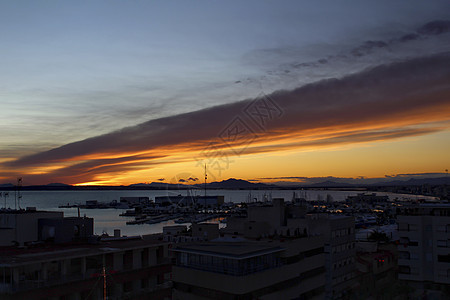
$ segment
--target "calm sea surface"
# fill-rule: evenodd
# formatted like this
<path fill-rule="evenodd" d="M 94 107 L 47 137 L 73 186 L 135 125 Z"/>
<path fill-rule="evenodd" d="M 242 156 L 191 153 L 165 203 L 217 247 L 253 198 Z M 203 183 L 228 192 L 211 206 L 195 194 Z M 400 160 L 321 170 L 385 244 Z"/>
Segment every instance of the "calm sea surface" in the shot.
<path fill-rule="evenodd" d="M 111 202 L 113 199 L 119 201 L 120 197 L 130 196 L 128 197 L 146 196 L 153 200 L 155 196 L 178 195 L 187 195 L 187 191 L 157 190 L 122 190 L 116 191 L 23 191 L 20 206 L 21 208 L 30 207 L 35 207 L 39 210 L 63 211 L 65 216 L 77 216 L 77 208 L 58 208 L 59 205 L 74 204 L 84 204 L 86 200 L 97 200 L 100 202 Z M 237 203 L 250 201 L 249 199 L 262 201 L 266 198 L 283 198 L 288 201 L 292 199 L 294 191 L 299 197 L 303 197 L 309 200 L 324 200 L 329 195 L 336 201 L 343 201 L 347 196 L 356 194 L 359 192 L 351 191 L 304 190 L 273 190 L 269 191 L 259 190 L 208 190 L 206 195 L 223 195 L 225 198 L 225 202 L 232 202 Z M 118 215 L 126 210 L 120 209 L 81 209 L 81 215 L 94 218 L 94 233 L 99 234 L 106 232 L 111 235 L 114 229 L 121 229 L 122 234 L 127 235 L 138 235 L 162 232 L 163 226 L 176 224 L 172 220 L 156 224 L 126 225 L 126 221 L 135 219 L 131 217 L 122 217 Z M 386 193 L 376 193 L 379 195 L 388 195 L 391 199 L 428 198 L 424 196 L 420 196 Z M 15 192 L 11 191 L 6 199 L 6 207 L 15 208 Z M 5 203 L 5 197 L 0 198 L 0 207 L 4 207 Z M 195 194 L 203 195 L 204 191 L 194 191 Z"/>

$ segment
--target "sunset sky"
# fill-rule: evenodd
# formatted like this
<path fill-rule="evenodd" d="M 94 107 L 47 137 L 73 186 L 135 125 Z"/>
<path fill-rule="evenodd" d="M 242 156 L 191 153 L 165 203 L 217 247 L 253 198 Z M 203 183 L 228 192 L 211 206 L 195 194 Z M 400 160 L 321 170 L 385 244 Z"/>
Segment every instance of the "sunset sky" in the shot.
<path fill-rule="evenodd" d="M 356 180 L 363 178 L 407 178 L 417 176 L 441 176 L 450 165 L 450 6 L 448 1 L 166 1 L 0 1 L 0 183 L 13 183 L 21 176 L 25 185 L 56 183 L 115 185 L 147 182 L 196 183 L 203 180 L 204 165 L 207 164 L 208 182 L 234 178 L 266 182 L 290 181 L 307 182 L 329 177 Z"/>

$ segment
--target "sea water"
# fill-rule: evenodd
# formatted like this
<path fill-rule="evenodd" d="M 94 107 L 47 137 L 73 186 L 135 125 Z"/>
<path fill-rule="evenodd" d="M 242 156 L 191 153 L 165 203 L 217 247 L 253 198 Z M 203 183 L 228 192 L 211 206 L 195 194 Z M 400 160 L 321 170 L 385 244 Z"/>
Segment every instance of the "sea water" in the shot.
<path fill-rule="evenodd" d="M 180 195 L 187 196 L 189 192 L 192 195 L 205 195 L 203 190 L 190 191 L 182 190 L 97 190 L 93 191 L 21 191 L 20 208 L 35 207 L 39 210 L 63 211 L 65 216 L 77 216 L 78 213 L 77 208 L 58 208 L 58 206 L 63 205 L 85 204 L 86 200 L 96 200 L 99 202 L 110 202 L 114 200 L 120 201 L 120 197 L 148 197 L 154 200 L 155 196 Z M 207 195 L 223 195 L 225 202 L 230 202 L 237 203 L 269 200 L 273 198 L 283 198 L 287 201 L 292 200 L 293 196 L 302 197 L 309 201 L 316 200 L 323 200 L 327 199 L 327 195 L 331 196 L 334 201 L 343 201 L 350 195 L 357 195 L 358 191 L 309 190 L 308 190 L 206 190 Z M 80 209 L 80 215 L 94 218 L 94 234 L 101 234 L 105 232 L 112 235 L 115 229 L 120 229 L 122 234 L 127 236 L 149 234 L 162 232 L 163 227 L 176 224 L 171 220 L 155 224 L 126 225 L 126 222 L 135 219 L 132 217 L 123 217 L 118 215 L 126 211 L 124 209 Z M 18 207 L 16 192 L 8 191 L 9 195 L 6 199 L 6 208 L 14 208 Z M 396 194 L 379 192 L 378 195 L 388 195 L 392 201 L 396 198 L 403 199 L 407 198 L 414 199 L 427 197 L 423 196 Z M 5 207 L 5 199 L 3 196 L 0 200 L 0 207 Z"/>

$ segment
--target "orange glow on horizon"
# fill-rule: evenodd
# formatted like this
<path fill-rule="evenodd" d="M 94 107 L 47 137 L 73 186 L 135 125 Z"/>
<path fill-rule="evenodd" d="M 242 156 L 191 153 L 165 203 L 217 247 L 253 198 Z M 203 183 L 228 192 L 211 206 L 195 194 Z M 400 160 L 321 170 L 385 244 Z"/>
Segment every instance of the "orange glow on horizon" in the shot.
<path fill-rule="evenodd" d="M 135 183 L 156 181 L 164 177 L 167 183 L 179 173 L 196 173 L 198 178 L 203 178 L 201 167 L 206 162 L 214 174 L 210 176 L 211 180 L 223 180 L 231 177 L 246 179 L 265 177 L 286 177 L 293 176 L 318 177 L 322 176 L 355 177 L 362 175 L 368 177 L 383 177 L 386 173 L 421 172 L 436 171 L 450 164 L 448 157 L 442 149 L 450 147 L 449 129 L 448 110 L 437 111 L 433 110 L 427 122 L 422 121 L 428 115 L 416 115 L 395 119 L 379 120 L 375 122 L 360 122 L 356 124 L 345 124 L 307 129 L 280 130 L 261 134 L 249 145 L 227 145 L 217 139 L 213 149 L 207 149 L 209 142 L 196 141 L 164 146 L 143 151 L 116 153 L 110 152 L 76 156 L 63 161 L 25 168 L 23 176 L 37 177 L 41 175 L 49 181 L 66 183 L 80 186 L 87 185 L 126 185 Z M 428 145 L 434 145 L 434 155 L 428 154 Z M 228 166 L 222 170 L 218 166 L 219 162 Z M 421 149 L 422 151 L 413 155 L 412 149 Z M 68 173 L 72 166 L 77 174 Z M 186 182 L 182 184 L 192 184 L 196 182 Z M 413 143 L 414 147 L 404 146 Z M 398 161 L 402 161 L 403 165 L 399 166 Z"/>

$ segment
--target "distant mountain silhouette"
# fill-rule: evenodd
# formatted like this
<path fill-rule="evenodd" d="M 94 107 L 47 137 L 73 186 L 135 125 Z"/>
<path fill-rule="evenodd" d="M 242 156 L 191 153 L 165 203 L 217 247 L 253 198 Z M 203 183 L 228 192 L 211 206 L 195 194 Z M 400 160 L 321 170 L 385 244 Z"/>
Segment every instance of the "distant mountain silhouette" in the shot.
<path fill-rule="evenodd" d="M 7 184 L 0 184 L 0 188 L 9 188 L 14 187 L 14 185 L 10 183 L 5 183 Z"/>
<path fill-rule="evenodd" d="M 384 181 L 377 183 L 372 184 L 372 186 L 402 186 L 423 185 L 437 185 L 450 184 L 450 178 L 446 177 L 440 177 L 436 178 L 422 178 L 418 179 L 412 178 L 408 180 L 404 180 Z"/>
<path fill-rule="evenodd" d="M 192 188 L 192 186 L 188 185 L 180 184 L 176 184 L 160 182 L 152 182 L 150 183 L 141 183 L 128 185 L 128 187 L 134 188 L 145 189 L 143 188 L 156 189 L 185 189 Z"/>
<path fill-rule="evenodd" d="M 151 184 L 145 183 L 140 183 L 127 185 L 130 187 L 144 187 L 149 186 L 154 184 L 158 184 L 157 183 L 153 183 L 153 181 Z"/>
<path fill-rule="evenodd" d="M 218 182 L 215 182 L 207 183 L 206 187 L 212 189 L 256 189 L 273 188 L 277 186 L 261 183 L 253 183 L 245 180 L 239 179 L 232 178 Z M 197 184 L 194 186 L 196 186 L 200 188 L 204 187 L 204 184 Z"/>
<path fill-rule="evenodd" d="M 249 189 L 268 188 L 272 188 L 277 186 L 260 183 L 252 183 L 248 181 L 240 179 L 232 178 L 218 182 L 212 182 L 206 184 L 207 189 Z M 128 187 L 135 188 L 146 188 L 169 189 L 202 189 L 205 187 L 204 183 L 200 183 L 192 185 L 189 185 L 181 183 L 175 184 L 171 183 L 157 182 L 150 183 L 144 183 L 132 184 Z"/>
<path fill-rule="evenodd" d="M 349 183 L 341 182 L 327 181 L 311 184 L 306 185 L 309 187 L 353 187 L 356 185 Z"/>
<path fill-rule="evenodd" d="M 432 185 L 437 185 L 450 184 L 450 178 L 444 177 L 437 178 L 413 178 L 406 180 L 381 180 L 377 182 L 369 184 L 359 183 L 338 182 L 332 181 L 327 181 L 311 184 L 301 184 L 301 186 L 309 187 L 314 188 L 340 187 L 357 187 L 368 186 L 366 187 L 373 186 L 409 186 Z"/>
<path fill-rule="evenodd" d="M 72 186 L 67 184 L 61 183 L 49 183 L 51 184 L 47 184 L 46 186 L 51 187 L 65 187 Z"/>
<path fill-rule="evenodd" d="M 207 189 L 251 189 L 308 188 L 346 188 L 386 186 L 410 186 L 433 185 L 439 185 L 450 184 L 450 177 L 425 178 L 412 178 L 407 180 L 383 179 L 374 183 L 356 183 L 340 182 L 329 180 L 317 183 L 283 182 L 279 182 L 275 184 L 255 183 L 240 179 L 231 178 L 221 181 L 207 183 Z M 45 185 L 23 186 L 21 190 L 112 190 L 119 190 L 134 189 L 138 190 L 153 189 L 159 190 L 166 189 L 203 189 L 205 184 L 201 183 L 193 185 L 188 185 L 183 183 L 173 184 L 175 183 L 154 182 L 150 183 L 138 183 L 125 186 L 75 186 L 62 183 L 52 183 Z M 10 183 L 0 184 L 0 189 L 7 190 L 13 190 L 17 187 Z"/>

